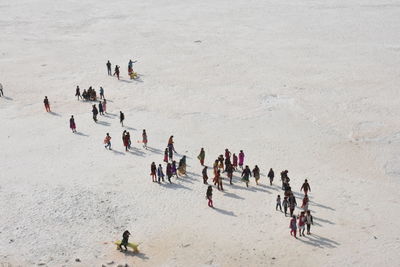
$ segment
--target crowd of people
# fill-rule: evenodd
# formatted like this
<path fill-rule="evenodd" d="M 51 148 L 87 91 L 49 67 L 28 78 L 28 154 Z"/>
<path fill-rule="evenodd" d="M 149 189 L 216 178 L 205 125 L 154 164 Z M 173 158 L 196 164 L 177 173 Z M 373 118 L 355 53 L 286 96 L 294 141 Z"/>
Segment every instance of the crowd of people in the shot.
<path fill-rule="evenodd" d="M 307 225 L 307 234 L 310 234 L 311 225 L 313 224 L 313 218 L 309 209 L 309 200 L 308 193 L 311 192 L 311 188 L 306 178 L 300 189 L 304 194 L 301 207 L 302 211 L 296 216 L 294 212 L 297 205 L 296 199 L 290 185 L 290 180 L 287 169 L 280 173 L 283 193 L 283 201 L 279 194 L 276 199 L 276 209 L 284 213 L 285 217 L 289 214 L 290 220 L 289 226 L 290 230 L 290 234 L 297 238 L 297 229 L 299 229 L 299 235 L 304 237 L 305 227 Z M 239 172 L 242 181 L 248 188 L 250 183 L 250 179 L 253 178 L 257 187 L 261 178 L 260 168 L 256 164 L 251 170 L 249 165 L 245 165 L 245 155 L 242 149 L 237 155 L 226 148 L 223 154 L 220 154 L 213 162 L 213 185 L 220 191 L 224 191 L 224 178 L 228 179 L 229 185 L 233 185 L 233 176 L 234 172 Z M 157 164 L 153 161 L 150 166 L 150 175 L 153 183 L 161 183 L 167 182 L 172 184 L 172 177 L 180 178 L 186 176 L 186 156 L 184 155 L 180 158 L 178 163 L 174 158 L 177 153 L 174 146 L 174 136 L 170 135 L 164 152 L 165 174 L 161 163 Z M 208 184 L 208 166 L 204 165 L 206 156 L 204 148 L 201 148 L 197 157 L 202 167 L 202 172 L 203 184 L 207 185 L 206 196 L 209 207 L 214 207 L 213 198 L 213 186 Z M 104 89 L 100 86 L 99 93 L 100 99 L 97 106 L 93 103 L 92 108 L 93 120 L 97 123 L 97 114 L 104 115 L 106 112 L 107 102 L 104 96 Z M 78 99 L 82 99 L 88 101 L 97 101 L 98 98 L 95 90 L 91 86 L 81 94 L 79 86 L 77 86 L 75 95 Z M 122 134 L 122 142 L 126 152 L 132 149 L 131 134 L 125 129 Z M 105 148 L 111 150 L 111 136 L 107 132 L 104 141 Z M 147 149 L 148 138 L 146 130 L 143 128 L 142 139 L 143 148 Z M 76 134 L 76 125 L 74 116 L 72 114 L 69 121 L 70 129 Z M 274 170 L 270 168 L 267 175 L 271 187 L 275 176 Z M 128 64 L 128 74 L 131 76 L 133 72 L 132 66 L 135 61 L 130 60 Z M 46 95 L 44 102 L 46 111 L 50 112 L 50 103 Z M 119 118 L 122 128 L 124 125 L 125 115 L 121 110 Z M 108 75 L 111 75 L 111 64 L 109 60 L 106 65 Z M 119 66 L 116 64 L 114 74 L 119 80 Z"/>

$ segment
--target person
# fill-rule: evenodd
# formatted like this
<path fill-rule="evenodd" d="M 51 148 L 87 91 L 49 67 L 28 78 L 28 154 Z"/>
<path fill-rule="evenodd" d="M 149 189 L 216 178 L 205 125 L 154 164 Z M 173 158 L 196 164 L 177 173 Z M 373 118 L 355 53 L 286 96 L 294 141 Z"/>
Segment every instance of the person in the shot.
<path fill-rule="evenodd" d="M 3 90 L 3 86 L 0 82 L 0 97 L 3 96 L 4 96 Z"/>
<path fill-rule="evenodd" d="M 238 158 L 235 153 L 233 153 L 232 158 L 232 165 L 235 171 L 236 169 L 237 171 L 238 162 Z"/>
<path fill-rule="evenodd" d="M 214 185 L 218 185 L 220 173 L 220 170 L 217 169 L 214 174 L 214 176 L 213 181 Z"/>
<path fill-rule="evenodd" d="M 174 176 L 175 174 L 178 179 L 179 177 L 177 172 L 176 161 L 172 161 L 171 170 L 172 168 L 172 173 Z"/>
<path fill-rule="evenodd" d="M 222 177 L 220 171 L 221 170 L 218 170 L 217 175 L 215 179 L 217 179 L 217 186 L 218 190 L 225 191 L 223 190 Z"/>
<path fill-rule="evenodd" d="M 231 185 L 232 185 L 232 181 L 234 169 L 232 164 L 228 164 L 226 167 L 227 177 L 229 178 L 230 184 Z"/>
<path fill-rule="evenodd" d="M 127 250 L 128 240 L 130 235 L 131 235 L 129 231 L 127 230 L 123 233 L 123 237 L 120 245 L 119 246 L 119 247 L 122 252 L 122 246 L 126 247 L 125 248 L 125 252 Z"/>
<path fill-rule="evenodd" d="M 168 156 L 170 161 L 172 162 L 173 160 L 173 149 L 169 147 L 168 150 Z"/>
<path fill-rule="evenodd" d="M 231 165 L 230 157 L 226 157 L 224 162 L 225 166 L 225 168 L 224 172 L 226 172 L 229 165 Z"/>
<path fill-rule="evenodd" d="M 126 150 L 127 151 L 128 151 L 129 143 L 129 141 L 130 137 L 128 132 L 126 131 L 124 131 L 123 136 L 123 144 Z"/>
<path fill-rule="evenodd" d="M 105 98 L 104 97 L 103 102 L 103 109 L 104 113 L 108 113 L 106 112 L 107 102 Z"/>
<path fill-rule="evenodd" d="M 147 148 L 147 142 L 148 142 L 146 130 L 144 129 L 143 128 L 142 138 L 143 146 L 146 150 Z"/>
<path fill-rule="evenodd" d="M 98 105 L 99 107 L 99 111 L 100 115 L 104 115 L 104 113 L 103 106 L 101 101 L 100 100 Z"/>
<path fill-rule="evenodd" d="M 76 125 L 74 120 L 74 116 L 72 114 L 69 123 L 70 121 L 70 127 L 73 133 L 76 133 Z"/>
<path fill-rule="evenodd" d="M 276 205 L 276 210 L 278 210 L 278 206 L 279 208 L 282 213 L 281 199 L 280 195 L 278 195 L 276 201 L 277 202 Z"/>
<path fill-rule="evenodd" d="M 204 166 L 205 154 L 204 148 L 201 148 L 201 150 L 197 158 L 199 159 L 201 166 Z"/>
<path fill-rule="evenodd" d="M 164 175 L 163 171 L 162 166 L 160 163 L 157 170 L 158 182 L 159 184 L 161 181 L 161 179 L 164 183 Z"/>
<path fill-rule="evenodd" d="M 296 219 L 295 215 L 293 215 L 290 221 L 290 223 L 289 228 L 291 229 L 290 234 L 294 236 L 297 240 L 296 233 L 297 235 L 297 228 Z"/>
<path fill-rule="evenodd" d="M 215 161 L 213 165 L 213 169 L 214 175 L 215 176 L 218 170 L 218 159 L 216 160 Z"/>
<path fill-rule="evenodd" d="M 281 172 L 282 189 L 283 190 L 285 190 L 285 186 L 286 188 L 290 180 L 288 176 L 288 170 L 285 170 Z"/>
<path fill-rule="evenodd" d="M 239 166 L 243 171 L 244 158 L 245 156 L 243 151 L 241 150 L 240 149 L 239 158 Z"/>
<path fill-rule="evenodd" d="M 114 75 L 117 75 L 118 80 L 119 80 L 119 76 L 120 72 L 119 68 L 121 68 L 117 65 L 116 64 L 115 69 Z"/>
<path fill-rule="evenodd" d="M 109 60 L 108 60 L 106 64 L 107 68 L 108 75 L 111 76 L 111 64 Z"/>
<path fill-rule="evenodd" d="M 260 170 L 258 166 L 256 164 L 254 168 L 252 171 L 253 172 L 253 176 L 255 179 L 256 184 L 258 185 L 258 182 L 260 178 Z"/>
<path fill-rule="evenodd" d="M 293 194 L 294 193 L 290 193 L 289 198 L 288 196 L 288 200 L 289 206 L 290 216 L 293 216 L 294 210 L 297 205 L 296 199 L 295 198 Z"/>
<path fill-rule="evenodd" d="M 305 181 L 301 187 L 300 191 L 304 190 L 304 193 L 306 196 L 309 190 L 311 193 L 311 189 L 307 179 L 305 179 Z"/>
<path fill-rule="evenodd" d="M 284 209 L 285 217 L 286 217 L 288 206 L 288 201 L 286 196 L 285 196 L 282 203 Z"/>
<path fill-rule="evenodd" d="M 309 210 L 308 209 L 309 200 L 308 195 L 305 195 L 303 199 L 301 208 L 305 209 L 303 210 L 305 211 Z"/>
<path fill-rule="evenodd" d="M 219 164 L 218 162 L 218 169 L 222 169 L 224 172 L 224 157 L 221 153 L 221 155 L 219 155 L 218 160 Z"/>
<path fill-rule="evenodd" d="M 173 152 L 177 153 L 174 148 L 174 143 L 173 139 L 174 137 L 175 136 L 171 135 L 168 141 L 168 147 L 171 151 L 171 148 Z"/>
<path fill-rule="evenodd" d="M 92 109 L 93 119 L 96 123 L 97 121 L 97 119 L 98 111 L 95 104 L 94 106 L 93 104 Z"/>
<path fill-rule="evenodd" d="M 230 160 L 231 153 L 226 147 L 225 152 L 225 159 L 229 159 Z"/>
<path fill-rule="evenodd" d="M 123 122 L 125 118 L 124 113 L 123 114 L 121 110 L 120 113 L 120 122 L 123 128 L 123 125 L 124 127 Z"/>
<path fill-rule="evenodd" d="M 77 86 L 76 91 L 75 97 L 76 95 L 79 102 L 79 98 L 83 99 L 82 98 L 82 96 L 81 95 L 79 86 Z"/>
<path fill-rule="evenodd" d="M 212 186 L 210 186 L 212 185 L 208 186 L 206 193 L 206 198 L 208 201 L 208 206 L 213 208 L 212 193 Z"/>
<path fill-rule="evenodd" d="M 180 176 L 186 175 L 186 156 L 184 155 L 179 162 L 178 167 L 178 172 Z"/>
<path fill-rule="evenodd" d="M 243 181 L 246 183 L 246 187 L 248 187 L 249 181 L 249 177 L 251 177 L 251 171 L 247 165 L 246 165 L 244 170 L 243 171 L 241 176 Z"/>
<path fill-rule="evenodd" d="M 307 235 L 310 235 L 311 224 L 313 224 L 313 216 L 311 215 L 311 211 L 309 210 L 307 210 L 306 215 L 306 221 L 307 231 Z"/>
<path fill-rule="evenodd" d="M 104 90 L 100 85 L 99 95 L 100 93 L 100 99 L 104 99 Z"/>
<path fill-rule="evenodd" d="M 164 155 L 164 160 L 163 161 L 167 163 L 168 163 L 168 148 L 165 148 Z"/>
<path fill-rule="evenodd" d="M 274 172 L 272 168 L 270 168 L 268 175 L 270 182 L 271 187 L 272 185 L 272 184 L 274 177 Z"/>
<path fill-rule="evenodd" d="M 153 183 L 154 182 L 157 182 L 156 175 L 157 168 L 155 162 L 152 162 L 151 167 L 151 174 L 150 174 L 152 178 Z"/>
<path fill-rule="evenodd" d="M 50 112 L 51 111 L 50 108 L 50 104 L 48 99 L 46 95 L 45 98 L 43 102 L 44 102 L 44 107 L 45 105 L 46 112 Z"/>
<path fill-rule="evenodd" d="M 105 138 L 104 141 L 105 145 L 106 144 L 105 146 L 106 150 L 108 146 L 109 150 L 111 150 L 111 138 L 109 134 L 110 133 L 107 133 Z"/>
<path fill-rule="evenodd" d="M 208 181 L 207 169 L 209 168 L 206 166 L 205 165 L 202 171 L 203 181 L 204 184 L 208 184 L 207 179 Z"/>
<path fill-rule="evenodd" d="M 166 172 L 167 177 L 169 182 L 172 183 L 171 180 L 172 174 L 173 176 L 171 163 L 167 163 Z"/>
<path fill-rule="evenodd" d="M 303 210 L 298 217 L 299 234 L 300 236 L 304 236 L 305 226 L 306 222 L 305 213 Z"/>

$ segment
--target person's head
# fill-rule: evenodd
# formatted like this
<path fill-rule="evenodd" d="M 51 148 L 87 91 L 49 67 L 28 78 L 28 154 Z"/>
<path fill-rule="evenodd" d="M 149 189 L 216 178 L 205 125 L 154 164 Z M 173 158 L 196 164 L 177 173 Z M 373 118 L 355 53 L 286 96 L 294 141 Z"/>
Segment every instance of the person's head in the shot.
<path fill-rule="evenodd" d="M 310 215 L 310 210 L 307 210 L 307 215 Z"/>
<path fill-rule="evenodd" d="M 155 162 L 153 162 L 151 163 L 155 165 Z"/>
<path fill-rule="evenodd" d="M 145 131 L 147 130 L 143 129 L 143 133 L 147 132 Z"/>
<path fill-rule="evenodd" d="M 246 164 L 245 168 L 249 168 L 248 164 L 247 166 Z"/>
<path fill-rule="evenodd" d="M 168 148 L 165 148 L 165 152 L 168 152 Z"/>
<path fill-rule="evenodd" d="M 71 118 L 74 118 L 73 114 L 72 116 L 71 114 Z"/>
<path fill-rule="evenodd" d="M 287 174 L 288 172 L 288 170 L 283 171 Z"/>
<path fill-rule="evenodd" d="M 161 164 L 159 164 L 159 167 L 161 167 Z"/>
<path fill-rule="evenodd" d="M 258 168 L 257 164 L 256 166 L 255 164 L 255 168 Z"/>
<path fill-rule="evenodd" d="M 206 167 L 205 165 L 204 169 L 208 169 L 207 165 Z"/>
<path fill-rule="evenodd" d="M 284 199 L 287 200 L 287 197 L 285 195 Z"/>
<path fill-rule="evenodd" d="M 110 133 L 105 134 L 108 136 L 109 134 Z"/>
<path fill-rule="evenodd" d="M 291 217 L 294 219 L 296 219 L 296 216 L 294 215 Z"/>
<path fill-rule="evenodd" d="M 305 178 L 305 182 L 308 182 L 307 178 L 306 180 Z"/>
<path fill-rule="evenodd" d="M 47 96 L 44 97 L 47 99 Z"/>
<path fill-rule="evenodd" d="M 243 150 L 240 150 L 241 153 L 243 153 Z"/>
<path fill-rule="evenodd" d="M 277 196 L 280 198 L 280 195 Z"/>
<path fill-rule="evenodd" d="M 170 138 L 173 138 L 175 136 L 171 135 Z"/>
<path fill-rule="evenodd" d="M 306 213 L 303 211 L 301 211 L 301 215 L 304 215 Z"/>
<path fill-rule="evenodd" d="M 210 184 L 208 187 L 209 188 L 207 189 L 211 191 L 212 190 L 212 186 Z"/>
<path fill-rule="evenodd" d="M 204 150 L 204 148 L 201 148 L 201 150 Z"/>

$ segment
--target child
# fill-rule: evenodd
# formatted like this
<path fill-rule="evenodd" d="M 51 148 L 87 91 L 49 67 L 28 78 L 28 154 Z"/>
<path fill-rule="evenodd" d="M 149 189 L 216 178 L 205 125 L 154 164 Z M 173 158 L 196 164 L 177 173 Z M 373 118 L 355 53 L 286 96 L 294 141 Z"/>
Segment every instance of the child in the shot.
<path fill-rule="evenodd" d="M 297 229 L 296 218 L 293 214 L 291 221 L 290 219 L 290 223 L 289 228 L 291 229 L 290 234 L 293 235 L 295 235 L 293 236 L 297 239 L 296 235 L 297 233 Z"/>
<path fill-rule="evenodd" d="M 304 236 L 305 226 L 306 220 L 305 216 L 305 212 L 303 210 L 300 215 L 301 216 L 298 216 L 299 233 L 300 236 Z"/>
<path fill-rule="evenodd" d="M 110 143 L 111 137 L 110 138 L 109 133 L 107 133 L 105 138 L 104 141 L 105 145 L 106 144 L 105 146 L 106 150 L 108 146 L 109 150 L 111 150 L 111 141 Z"/>
<path fill-rule="evenodd" d="M 280 195 L 278 195 L 276 201 L 277 201 L 276 206 L 276 211 L 278 208 L 279 206 L 281 213 L 282 211 L 281 202 L 281 198 Z"/>
<path fill-rule="evenodd" d="M 164 175 L 163 170 L 161 164 L 159 164 L 157 171 L 158 179 L 158 183 L 160 183 L 160 177 L 164 183 Z"/>
<path fill-rule="evenodd" d="M 307 234 L 309 235 L 311 234 L 310 232 L 311 224 L 313 224 L 313 217 L 310 213 L 310 210 L 307 210 L 306 219 L 307 230 Z"/>
<path fill-rule="evenodd" d="M 212 193 L 212 186 L 208 186 L 206 194 L 206 199 L 208 199 L 208 206 L 213 208 Z"/>
<path fill-rule="evenodd" d="M 306 211 L 308 210 L 309 199 L 307 195 L 305 195 L 303 199 L 302 206 L 300 207 L 304 209 L 304 211 Z"/>
<path fill-rule="evenodd" d="M 127 229 L 123 234 L 123 238 L 120 245 L 119 246 L 119 247 L 122 252 L 122 246 L 126 247 L 125 248 L 125 252 L 127 250 L 128 240 L 130 235 L 131 235 L 129 231 Z"/>
<path fill-rule="evenodd" d="M 285 217 L 286 217 L 288 206 L 288 202 L 287 197 L 284 197 L 284 199 L 282 203 L 284 208 Z"/>

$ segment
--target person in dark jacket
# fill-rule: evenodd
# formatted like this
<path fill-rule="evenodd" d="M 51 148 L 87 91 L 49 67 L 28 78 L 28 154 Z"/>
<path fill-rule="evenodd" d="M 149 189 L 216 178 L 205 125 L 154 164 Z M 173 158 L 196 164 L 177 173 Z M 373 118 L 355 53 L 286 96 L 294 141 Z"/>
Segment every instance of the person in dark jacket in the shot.
<path fill-rule="evenodd" d="M 127 247 L 130 234 L 131 235 L 129 231 L 127 230 L 123 233 L 123 237 L 120 245 L 119 246 L 119 247 L 122 252 L 122 246 L 126 247 L 125 248 L 125 252 L 127 249 Z"/>
<path fill-rule="evenodd" d="M 123 122 L 125 118 L 124 113 L 123 114 L 121 110 L 120 113 L 120 122 L 123 128 L 123 125 L 124 127 Z"/>
<path fill-rule="evenodd" d="M 101 101 L 100 100 L 98 105 L 99 107 L 99 111 L 100 115 L 104 115 L 103 105 Z"/>
<path fill-rule="evenodd" d="M 76 92 L 75 96 L 77 96 L 78 102 L 80 97 L 82 100 L 82 96 L 81 95 L 79 86 L 76 87 Z"/>
<path fill-rule="evenodd" d="M 232 180 L 233 176 L 234 168 L 232 164 L 228 164 L 226 167 L 226 169 L 227 175 L 230 181 L 231 186 L 232 184 Z"/>
<path fill-rule="evenodd" d="M 109 60 L 108 60 L 106 64 L 107 68 L 108 75 L 112 76 L 110 75 L 112 75 L 111 72 L 111 64 Z"/>
<path fill-rule="evenodd" d="M 246 187 L 248 187 L 249 181 L 249 177 L 251 177 L 251 170 L 250 170 L 248 165 L 246 165 L 244 170 L 243 171 L 241 176 L 243 181 L 246 183 Z"/>
<path fill-rule="evenodd" d="M 274 172 L 272 168 L 270 168 L 268 175 L 270 182 L 271 187 L 272 185 L 272 184 L 274 177 Z"/>
<path fill-rule="evenodd" d="M 290 216 L 293 216 L 294 210 L 297 205 L 296 199 L 295 198 L 293 194 L 294 193 L 291 193 L 288 198 L 289 206 Z"/>
<path fill-rule="evenodd" d="M 303 189 L 306 196 L 309 190 L 311 193 L 311 189 L 309 184 L 306 178 L 305 181 L 302 186 L 300 190 L 301 192 Z"/>
<path fill-rule="evenodd" d="M 171 178 L 173 174 L 172 170 L 172 166 L 171 163 L 168 163 L 166 169 L 166 174 L 169 182 L 172 183 L 171 180 Z"/>
<path fill-rule="evenodd" d="M 97 119 L 98 111 L 95 104 L 94 106 L 93 104 L 92 109 L 93 119 L 96 123 L 97 121 Z"/>
<path fill-rule="evenodd" d="M 208 181 L 207 168 L 209 167 L 205 166 L 202 171 L 203 181 L 204 184 L 208 184 L 207 179 Z"/>
<path fill-rule="evenodd" d="M 212 193 L 212 186 L 208 186 L 206 194 L 206 198 L 208 201 L 208 206 L 213 208 Z"/>
<path fill-rule="evenodd" d="M 152 178 L 153 183 L 154 182 L 158 182 L 157 181 L 156 175 L 157 169 L 155 162 L 152 162 L 151 167 L 151 174 L 150 174 Z"/>
<path fill-rule="evenodd" d="M 116 75 L 119 81 L 119 76 L 120 72 L 119 68 L 121 68 L 117 65 L 116 64 L 115 69 L 114 75 Z"/>

